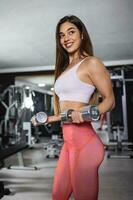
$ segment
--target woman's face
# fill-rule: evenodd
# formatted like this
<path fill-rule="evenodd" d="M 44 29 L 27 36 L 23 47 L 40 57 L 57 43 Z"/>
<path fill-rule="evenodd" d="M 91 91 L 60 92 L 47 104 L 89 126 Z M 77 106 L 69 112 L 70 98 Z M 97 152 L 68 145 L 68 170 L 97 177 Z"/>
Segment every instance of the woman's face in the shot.
<path fill-rule="evenodd" d="M 81 41 L 81 37 L 82 37 L 80 32 L 78 28 L 72 23 L 68 22 L 66 22 L 62 24 L 61 23 L 59 33 L 60 43 L 63 48 L 70 54 L 72 54 L 78 51 L 80 47 Z"/>

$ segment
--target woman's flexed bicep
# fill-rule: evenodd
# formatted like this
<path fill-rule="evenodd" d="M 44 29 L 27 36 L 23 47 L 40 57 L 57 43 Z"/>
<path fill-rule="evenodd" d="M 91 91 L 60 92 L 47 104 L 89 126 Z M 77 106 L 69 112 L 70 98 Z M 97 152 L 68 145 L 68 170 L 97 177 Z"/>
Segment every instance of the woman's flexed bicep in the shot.
<path fill-rule="evenodd" d="M 102 95 L 103 99 L 102 103 L 100 103 L 98 107 L 99 107 L 100 113 L 104 113 L 112 109 L 112 107 L 114 107 L 115 102 L 113 90 L 109 72 L 108 71 L 104 65 L 100 60 L 96 58 L 92 58 L 93 59 L 89 62 L 88 71 L 90 77 L 93 82 L 93 83 L 101 95 Z"/>

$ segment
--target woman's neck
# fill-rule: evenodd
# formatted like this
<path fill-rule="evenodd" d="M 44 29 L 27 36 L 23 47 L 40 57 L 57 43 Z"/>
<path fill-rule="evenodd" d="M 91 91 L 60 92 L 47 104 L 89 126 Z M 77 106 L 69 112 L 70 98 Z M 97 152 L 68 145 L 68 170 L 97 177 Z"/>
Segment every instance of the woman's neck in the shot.
<path fill-rule="evenodd" d="M 73 54 L 75 55 L 70 55 L 69 58 L 69 66 L 72 66 L 79 62 L 82 58 L 83 60 L 83 56 L 82 56 L 78 54 Z"/>

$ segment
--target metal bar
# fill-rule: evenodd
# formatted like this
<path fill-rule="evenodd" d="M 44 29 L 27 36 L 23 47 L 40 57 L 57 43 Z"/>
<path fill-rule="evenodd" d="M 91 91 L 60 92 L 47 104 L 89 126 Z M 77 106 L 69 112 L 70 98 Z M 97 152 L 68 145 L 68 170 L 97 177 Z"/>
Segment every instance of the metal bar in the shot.
<path fill-rule="evenodd" d="M 128 130 L 127 115 L 127 106 L 126 91 L 126 87 L 124 77 L 124 70 L 121 70 L 121 73 L 123 77 L 123 88 L 122 103 L 123 117 L 124 129 L 124 133 L 123 131 L 124 138 L 122 139 L 127 140 L 128 140 Z"/>

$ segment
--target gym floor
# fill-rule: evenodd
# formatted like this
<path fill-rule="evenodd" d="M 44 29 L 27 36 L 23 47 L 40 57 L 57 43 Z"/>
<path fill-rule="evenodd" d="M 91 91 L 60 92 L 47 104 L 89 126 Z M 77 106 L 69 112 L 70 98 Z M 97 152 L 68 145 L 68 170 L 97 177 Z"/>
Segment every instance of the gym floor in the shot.
<path fill-rule="evenodd" d="M 33 148 L 23 150 L 23 153 L 25 168 L 24 170 L 18 170 L 6 169 L 10 165 L 18 164 L 17 155 L 14 155 L 5 160 L 5 167 L 0 170 L 0 180 L 3 180 L 6 187 L 10 189 L 12 193 L 8 196 L 4 196 L 2 200 L 22 200 L 26 199 L 31 200 L 51 200 L 51 195 L 52 185 L 55 167 L 58 159 L 54 158 L 46 158 L 46 151 L 44 148 L 44 141 L 38 144 L 35 144 Z M 112 159 L 107 158 L 108 151 L 106 152 L 105 158 L 101 166 L 99 171 L 100 181 L 100 185 L 99 200 L 133 200 L 133 159 L 111 158 Z M 37 167 L 37 170 L 27 169 L 27 166 L 33 167 Z"/>

